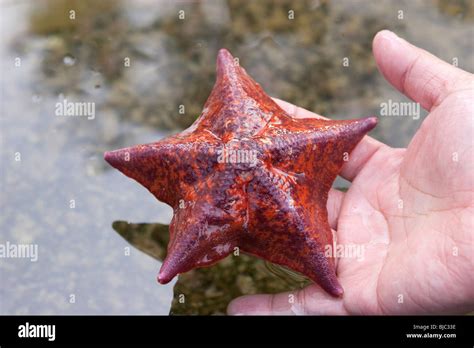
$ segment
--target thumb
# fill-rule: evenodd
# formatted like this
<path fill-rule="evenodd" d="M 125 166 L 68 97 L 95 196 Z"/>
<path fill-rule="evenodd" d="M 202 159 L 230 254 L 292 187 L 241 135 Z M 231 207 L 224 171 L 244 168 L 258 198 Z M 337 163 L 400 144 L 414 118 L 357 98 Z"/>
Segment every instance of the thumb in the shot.
<path fill-rule="evenodd" d="M 466 88 L 472 75 L 445 62 L 424 50 L 417 47 L 400 38 L 392 32 L 387 30 L 382 30 L 374 37 L 373 44 L 373 51 L 378 68 L 387 80 L 395 87 L 404 94 L 416 102 L 420 103 L 423 108 L 429 111 L 441 103 L 446 96 L 455 91 Z"/>
<path fill-rule="evenodd" d="M 348 314 L 344 307 L 343 299 L 339 298 L 335 298 L 326 293 L 317 285 L 314 284 L 302 289 L 295 291 L 276 294 L 271 294 L 249 295 L 240 297 L 231 301 L 227 309 L 228 315 L 301 315 L 305 314 L 322 315 L 346 315 Z"/>

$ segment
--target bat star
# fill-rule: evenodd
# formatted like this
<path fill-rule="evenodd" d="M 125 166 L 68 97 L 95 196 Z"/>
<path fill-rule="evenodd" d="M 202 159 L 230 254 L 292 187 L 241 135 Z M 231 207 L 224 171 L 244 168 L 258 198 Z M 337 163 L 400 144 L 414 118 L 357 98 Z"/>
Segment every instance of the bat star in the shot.
<path fill-rule="evenodd" d="M 238 64 L 227 50 L 221 49 L 217 59 L 217 80 L 200 116 L 191 127 L 181 133 L 150 144 L 135 146 L 105 153 L 105 161 L 144 186 L 159 200 L 171 206 L 175 212 L 170 227 L 170 239 L 167 256 L 159 272 L 158 281 L 165 285 L 177 275 L 198 267 L 208 266 L 226 257 L 237 249 L 299 272 L 308 277 L 333 296 L 342 296 L 344 290 L 337 280 L 334 258 L 326 252 L 333 247 L 333 236 L 328 222 L 327 203 L 329 190 L 349 154 L 368 131 L 375 127 L 377 119 L 373 117 L 356 120 L 295 119 L 282 110 Z"/>

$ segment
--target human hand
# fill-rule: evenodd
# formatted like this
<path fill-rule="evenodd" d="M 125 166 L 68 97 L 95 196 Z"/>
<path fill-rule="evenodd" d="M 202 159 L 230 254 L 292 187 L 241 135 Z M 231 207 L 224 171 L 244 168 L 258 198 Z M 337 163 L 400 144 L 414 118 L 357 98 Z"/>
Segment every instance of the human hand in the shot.
<path fill-rule="evenodd" d="M 336 233 L 338 245 L 358 245 L 364 252 L 362 259 L 340 258 L 337 263 L 338 278 L 345 291 L 343 298 L 333 298 L 314 283 L 301 290 L 273 295 L 250 295 L 235 299 L 228 306 L 228 314 L 325 314 L 329 315 L 360 314 L 421 314 L 466 313 L 474 310 L 473 234 L 474 206 L 473 194 L 474 186 L 473 118 L 474 114 L 474 76 L 450 65 L 423 50 L 412 45 L 388 31 L 380 31 L 373 40 L 373 52 L 380 71 L 393 86 L 428 110 L 429 114 L 406 149 L 394 149 L 367 136 L 354 149 L 340 175 L 353 183 L 346 193 L 335 190 L 330 191 L 328 203 L 329 222 Z M 295 118 L 322 117 L 277 99 L 280 106 Z"/>

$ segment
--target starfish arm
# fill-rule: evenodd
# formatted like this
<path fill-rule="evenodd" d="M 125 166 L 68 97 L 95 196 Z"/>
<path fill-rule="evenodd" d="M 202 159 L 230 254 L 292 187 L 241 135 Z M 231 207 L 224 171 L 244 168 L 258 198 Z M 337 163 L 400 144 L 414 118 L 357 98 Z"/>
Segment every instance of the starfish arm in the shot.
<path fill-rule="evenodd" d="M 271 167 L 257 169 L 253 181 L 247 186 L 249 219 L 248 232 L 242 235 L 239 244 L 243 251 L 295 270 L 307 276 L 334 296 L 342 296 L 343 290 L 337 279 L 333 259 L 325 255 L 325 248 L 332 245 L 332 234 L 328 221 L 326 209 L 327 194 L 318 201 L 315 196 L 310 194 L 312 191 L 304 177 L 294 177 Z"/>
<path fill-rule="evenodd" d="M 125 148 L 105 153 L 104 158 L 111 165 L 126 175 L 143 185 L 159 200 L 173 207 L 179 203 L 180 195 L 184 187 L 194 186 L 208 177 L 217 163 L 215 151 L 215 139 L 207 133 L 191 133 L 184 135 L 177 135 L 152 143 Z"/>
<path fill-rule="evenodd" d="M 230 254 L 236 246 L 238 237 L 245 223 L 246 209 L 246 199 L 237 181 L 232 176 L 215 174 L 199 184 L 196 190 L 190 189 L 185 192 L 185 198 L 182 205 L 176 208 L 170 226 L 170 240 L 167 255 L 159 272 L 158 281 L 163 284 L 168 282 L 177 275 L 198 267 L 208 266 L 215 263 Z"/>
<path fill-rule="evenodd" d="M 223 141 L 226 142 L 234 138 L 244 138 L 255 134 L 263 129 L 270 120 L 277 118 L 282 111 L 280 107 L 264 92 L 260 85 L 251 78 L 242 67 L 238 64 L 227 50 L 221 49 L 218 54 L 217 63 L 217 73 L 216 82 L 200 116 L 194 126 L 199 129 L 207 129 Z"/>
<path fill-rule="evenodd" d="M 320 185 L 324 190 L 328 191 L 343 165 L 349 158 L 349 154 L 368 131 L 375 127 L 377 120 L 374 116 L 362 119 L 354 120 L 333 121 L 318 119 L 287 119 L 284 124 L 270 125 L 259 138 L 261 146 L 267 155 L 267 160 L 281 170 L 292 173 L 305 173 L 307 179 Z"/>

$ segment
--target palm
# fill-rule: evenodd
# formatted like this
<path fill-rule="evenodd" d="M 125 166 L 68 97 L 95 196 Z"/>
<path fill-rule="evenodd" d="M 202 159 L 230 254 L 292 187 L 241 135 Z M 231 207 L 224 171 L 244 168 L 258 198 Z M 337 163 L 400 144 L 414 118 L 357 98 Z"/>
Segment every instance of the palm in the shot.
<path fill-rule="evenodd" d="M 330 224 L 336 231 L 337 244 L 361 251 L 361 257 L 342 257 L 338 259 L 337 275 L 345 291 L 343 299 L 335 299 L 323 292 L 318 285 L 311 285 L 299 291 L 274 295 L 255 295 L 236 299 L 229 307 L 229 313 L 284 314 L 298 313 L 317 314 L 402 314 L 425 313 L 461 313 L 474 310 L 474 279 L 472 258 L 474 251 L 472 240 L 474 203 L 473 160 L 473 119 L 474 80 L 473 75 L 457 69 L 386 31 L 378 34 L 374 40 L 374 54 L 380 70 L 390 83 L 430 112 L 407 149 L 393 149 L 367 136 L 356 148 L 340 174 L 352 182 L 348 193 L 330 192 L 328 206 Z M 293 117 L 320 117 L 308 111 L 297 108 L 285 102 L 278 101 Z M 297 305 L 288 302 L 289 294 L 296 294 Z"/>
<path fill-rule="evenodd" d="M 472 254 L 468 226 L 459 222 L 468 222 L 472 213 L 472 181 L 467 159 L 458 151 L 466 148 L 469 138 L 469 119 L 458 115 L 473 113 L 468 104 L 472 91 L 465 90 L 448 96 L 428 117 L 407 149 L 393 149 L 386 147 L 375 153 L 356 177 L 342 204 L 338 221 L 338 242 L 344 244 L 359 244 L 365 252 L 363 261 L 341 258 L 338 267 L 339 278 L 346 291 L 344 306 L 349 313 L 390 313 L 443 312 L 449 309 L 456 309 L 456 298 L 468 295 L 461 292 L 469 290 L 474 283 L 469 258 Z M 451 299 L 450 303 L 446 303 L 446 299 Z"/>

